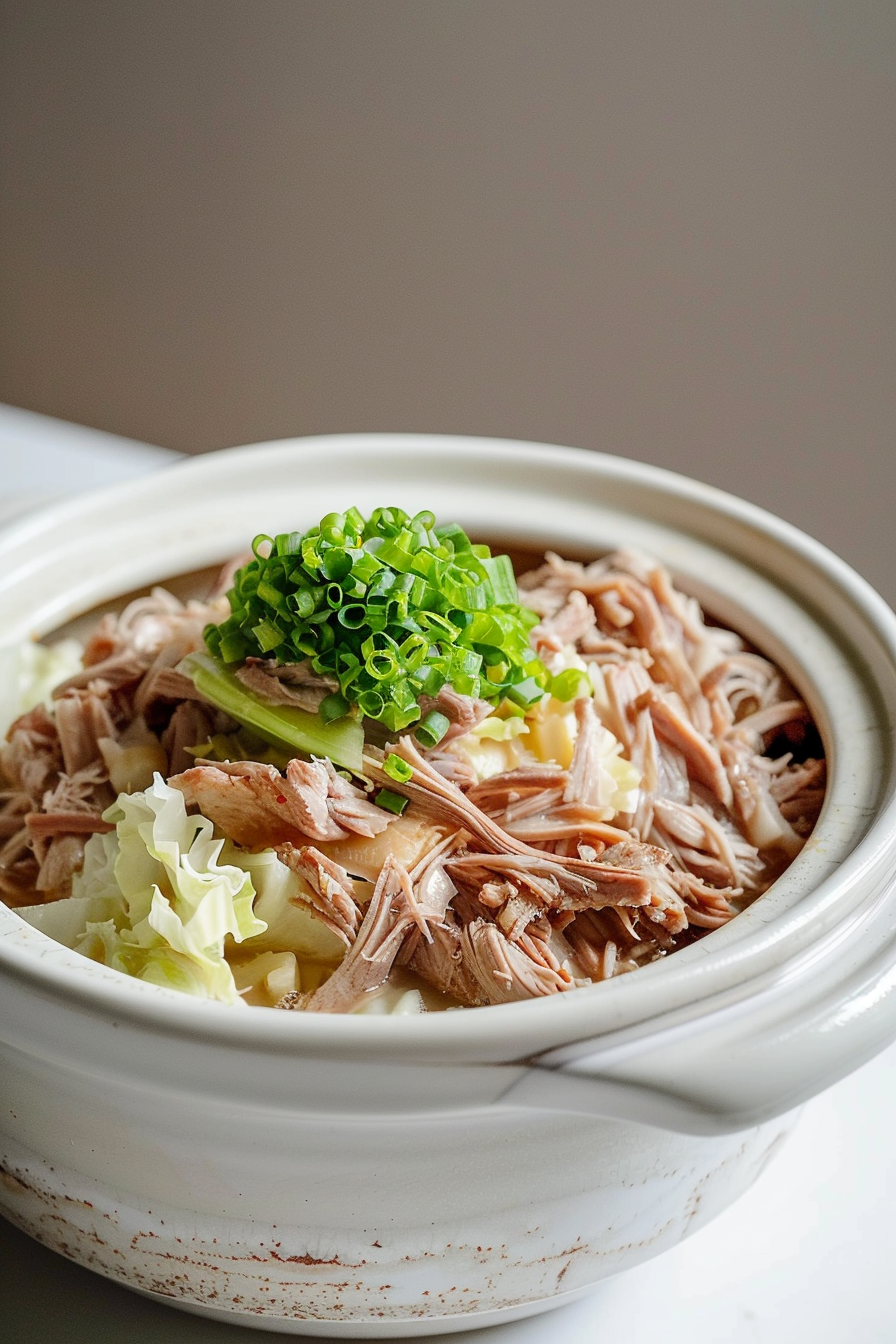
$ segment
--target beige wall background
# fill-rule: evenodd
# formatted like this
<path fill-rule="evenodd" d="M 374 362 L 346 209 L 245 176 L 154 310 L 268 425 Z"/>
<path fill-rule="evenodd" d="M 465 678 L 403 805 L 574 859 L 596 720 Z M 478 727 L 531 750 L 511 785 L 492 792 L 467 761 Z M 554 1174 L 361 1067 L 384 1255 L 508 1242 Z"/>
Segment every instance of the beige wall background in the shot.
<path fill-rule="evenodd" d="M 603 449 L 695 475 L 773 509 L 833 545 L 896 602 L 892 544 L 896 495 L 896 7 L 888 0 L 610 0 L 152 0 L 4 0 L 0 52 L 2 187 L 0 223 L 0 400 L 191 452 L 279 436 L 348 430 L 423 430 L 522 437 Z"/>

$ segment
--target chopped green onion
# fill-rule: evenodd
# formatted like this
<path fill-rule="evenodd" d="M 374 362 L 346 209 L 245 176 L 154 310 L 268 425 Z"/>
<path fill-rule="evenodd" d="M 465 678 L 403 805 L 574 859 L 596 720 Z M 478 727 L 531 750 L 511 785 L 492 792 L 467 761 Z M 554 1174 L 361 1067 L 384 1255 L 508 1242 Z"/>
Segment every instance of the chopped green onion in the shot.
<path fill-rule="evenodd" d="M 347 629 L 359 629 L 364 625 L 366 617 L 366 610 L 363 604 L 355 602 L 342 607 L 337 613 L 337 618 L 340 624 Z"/>
<path fill-rule="evenodd" d="M 402 795 L 386 789 L 380 789 L 374 799 L 376 805 L 397 815 L 401 815 L 407 806 L 409 800 Z"/>
<path fill-rule="evenodd" d="M 329 552 L 324 555 L 321 567 L 324 575 L 328 580 L 341 581 L 351 573 L 353 563 L 351 555 L 335 546 Z"/>
<path fill-rule="evenodd" d="M 222 660 L 228 663 L 243 661 L 251 652 L 251 646 L 241 633 L 237 631 L 224 634 L 220 641 L 220 653 Z"/>
<path fill-rule="evenodd" d="M 542 697 L 545 688 L 533 677 L 528 677 L 514 685 L 507 688 L 508 699 L 518 704 L 526 707 Z"/>
<path fill-rule="evenodd" d="M 404 783 L 411 779 L 414 773 L 411 764 L 393 752 L 386 757 L 383 763 L 384 772 L 398 783 Z"/>
<path fill-rule="evenodd" d="M 520 604 L 510 560 L 472 543 L 458 524 L 435 525 L 432 513 L 422 510 L 412 517 L 400 508 L 378 508 L 365 520 L 357 509 L 330 513 L 305 533 L 261 534 L 253 540 L 253 559 L 236 573 L 229 596 L 230 614 L 220 625 L 207 627 L 204 638 L 211 655 L 229 665 L 253 656 L 274 657 L 280 664 L 308 658 L 315 673 L 339 683 L 338 700 L 328 697 L 321 718 L 336 722 L 351 705 L 397 732 L 421 720 L 420 698 L 437 694 L 446 683 L 462 694 L 527 706 L 552 687 L 551 675 L 530 648 L 529 632 L 539 617 Z M 428 718 L 419 741 L 436 743 L 448 727 Z"/>
<path fill-rule="evenodd" d="M 361 691 L 357 698 L 357 705 L 367 717 L 377 720 L 383 720 L 388 705 L 380 692 L 375 689 Z"/>
<path fill-rule="evenodd" d="M 451 722 L 449 718 L 441 712 L 434 710 L 427 713 L 415 729 L 415 735 L 418 741 L 425 747 L 433 747 L 444 737 L 450 726 Z"/>
<path fill-rule="evenodd" d="M 565 702 L 571 701 L 593 693 L 593 688 L 590 680 L 586 672 L 578 668 L 568 668 L 551 678 L 549 689 L 552 696 L 558 700 Z"/>
<path fill-rule="evenodd" d="M 266 654 L 279 647 L 284 641 L 284 633 L 274 621 L 266 619 L 253 628 L 252 632 L 256 639 L 261 653 Z"/>

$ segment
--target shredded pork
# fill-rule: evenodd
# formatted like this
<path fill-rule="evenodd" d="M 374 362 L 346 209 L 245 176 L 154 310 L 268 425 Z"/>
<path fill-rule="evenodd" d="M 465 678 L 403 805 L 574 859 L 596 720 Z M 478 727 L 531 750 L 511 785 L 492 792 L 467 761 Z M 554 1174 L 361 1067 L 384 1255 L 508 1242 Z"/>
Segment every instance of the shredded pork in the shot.
<path fill-rule="evenodd" d="M 450 728 L 436 748 L 422 749 L 409 732 L 393 741 L 370 735 L 362 775 L 351 780 L 325 760 L 293 759 L 284 767 L 214 751 L 215 742 L 232 743 L 240 727 L 204 700 L 176 665 L 201 646 L 204 625 L 225 615 L 221 583 L 208 603 L 181 603 L 160 589 L 99 622 L 85 647 L 83 670 L 56 688 L 52 710 L 39 705 L 14 722 L 0 751 L 0 895 L 12 906 L 68 896 L 89 836 L 112 828 L 102 815 L 119 793 L 147 787 L 156 769 L 229 841 L 248 850 L 272 849 L 301 885 L 293 900 L 340 939 L 346 951 L 339 965 L 285 996 L 281 1007 L 319 1012 L 354 1012 L 391 982 L 420 986 L 429 1006 L 494 1004 L 558 993 L 636 969 L 721 926 L 767 889 L 804 844 L 823 805 L 826 769 L 810 714 L 782 672 L 730 631 L 713 625 L 656 561 L 632 552 L 619 552 L 585 565 L 550 554 L 520 581 L 521 600 L 538 614 L 531 645 L 553 672 L 578 667 L 589 687 L 570 706 L 543 704 L 517 736 L 495 733 L 487 768 L 479 729 L 495 707 L 446 687 L 422 707 L 445 713 Z M 237 676 L 268 702 L 313 710 L 337 687 L 304 664 L 249 658 Z M 555 757 L 538 756 L 536 732 L 549 730 L 567 747 Z M 375 802 L 383 788 L 408 800 L 400 821 Z"/>

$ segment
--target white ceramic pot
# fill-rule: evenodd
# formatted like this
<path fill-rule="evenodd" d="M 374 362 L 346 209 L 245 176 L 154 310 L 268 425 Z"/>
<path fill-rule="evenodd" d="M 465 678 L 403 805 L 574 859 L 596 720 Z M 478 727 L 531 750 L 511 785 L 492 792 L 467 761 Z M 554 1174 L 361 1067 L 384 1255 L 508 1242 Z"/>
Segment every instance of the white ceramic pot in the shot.
<path fill-rule="evenodd" d="M 896 709 L 896 616 L 843 562 L 786 524 L 725 494 L 655 469 L 577 450 L 479 440 L 385 435 L 307 439 L 220 453 L 29 518 L 0 537 L 0 605 L 6 663 L 15 645 L 123 592 L 216 562 L 242 549 L 254 534 L 301 528 L 335 507 L 430 509 L 493 541 L 586 555 L 632 543 L 656 554 L 715 616 L 739 629 L 785 669 L 813 710 L 831 766 L 827 801 L 814 836 L 778 883 L 739 918 L 668 960 L 588 989 L 531 1002 L 415 1017 L 340 1017 L 224 1007 L 128 979 L 57 946 L 4 908 L 0 916 L 0 1207 L 44 1243 L 115 1279 L 193 1310 L 276 1330 L 345 1337 L 414 1335 L 482 1325 L 543 1310 L 674 1244 L 745 1191 L 793 1122 L 796 1108 L 896 1038 L 896 935 L 893 717 Z"/>

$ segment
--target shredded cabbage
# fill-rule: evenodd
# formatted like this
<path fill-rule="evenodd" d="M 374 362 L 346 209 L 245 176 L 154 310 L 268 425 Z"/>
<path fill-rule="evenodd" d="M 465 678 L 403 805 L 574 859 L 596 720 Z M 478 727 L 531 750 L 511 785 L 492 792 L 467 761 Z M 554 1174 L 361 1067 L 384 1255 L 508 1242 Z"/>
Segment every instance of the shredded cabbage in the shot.
<path fill-rule="evenodd" d="M 495 715 L 490 715 L 471 729 L 470 733 L 477 738 L 503 742 L 512 741 L 518 737 L 528 734 L 529 728 L 522 718 L 510 718 L 502 719 Z"/>
<path fill-rule="evenodd" d="M 452 743 L 451 750 L 462 756 L 475 771 L 477 782 L 514 769 L 528 762 L 557 763 L 567 770 L 572 760 L 578 728 L 574 707 L 546 694 L 537 705 L 527 711 L 525 718 L 490 715 Z M 619 812 L 632 812 L 637 805 L 641 776 L 636 766 L 624 757 L 622 745 L 603 722 L 600 729 L 596 787 L 597 805 L 605 810 L 605 820 L 611 820 Z M 585 685 L 593 690 L 596 711 L 601 718 L 606 696 L 599 668 L 595 679 L 590 670 Z"/>
<path fill-rule="evenodd" d="M 215 838 L 212 823 L 202 816 L 187 816 L 183 794 L 167 785 L 157 773 L 151 789 L 119 797 L 104 817 L 116 823 L 116 832 L 92 837 L 86 846 L 84 867 L 73 883 L 73 899 L 90 895 L 118 898 L 114 916 L 100 921 L 89 921 L 74 948 L 138 979 L 225 1002 L 240 1002 L 233 974 L 224 956 L 225 937 L 239 942 L 265 932 L 267 925 L 253 913 L 255 890 L 250 874 L 238 865 L 218 862 L 225 841 Z"/>
<path fill-rule="evenodd" d="M 622 745 L 606 727 L 601 727 L 598 787 L 599 805 L 607 807 L 609 814 L 606 820 L 611 820 L 617 812 L 633 812 L 638 804 L 641 776 L 636 766 L 622 755 Z"/>
<path fill-rule="evenodd" d="M 344 956 L 344 943 L 300 900 L 307 885 L 269 849 L 254 853 L 242 851 L 230 841 L 214 838 L 212 822 L 200 815 L 187 816 L 183 796 L 157 776 L 149 790 L 121 795 L 104 816 L 117 824 L 114 832 L 93 835 L 86 844 L 83 870 L 74 876 L 72 897 L 18 909 L 17 913 L 36 928 L 82 954 L 137 978 L 226 1002 L 242 1002 L 245 995 L 273 1004 L 291 989 L 313 990 Z M 245 945 L 239 960 L 229 939 Z"/>

